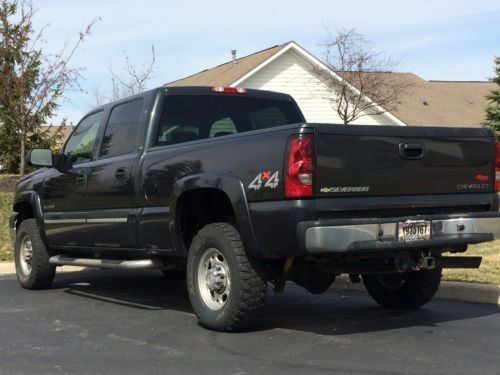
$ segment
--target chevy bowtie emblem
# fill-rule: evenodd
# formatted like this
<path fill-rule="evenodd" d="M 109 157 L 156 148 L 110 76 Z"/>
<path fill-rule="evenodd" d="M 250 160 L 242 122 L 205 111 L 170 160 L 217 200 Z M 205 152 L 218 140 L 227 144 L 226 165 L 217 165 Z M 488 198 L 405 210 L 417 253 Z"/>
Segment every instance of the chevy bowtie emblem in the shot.
<path fill-rule="evenodd" d="M 481 181 L 488 181 L 489 177 L 490 176 L 479 174 L 478 173 L 475 177 L 476 180 Z"/>

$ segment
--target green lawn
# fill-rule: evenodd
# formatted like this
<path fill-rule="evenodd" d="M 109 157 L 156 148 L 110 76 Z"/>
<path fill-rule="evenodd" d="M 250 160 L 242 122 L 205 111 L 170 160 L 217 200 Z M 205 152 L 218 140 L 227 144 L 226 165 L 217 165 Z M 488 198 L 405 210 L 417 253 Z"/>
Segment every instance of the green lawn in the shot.
<path fill-rule="evenodd" d="M 492 242 L 478 245 L 470 246 L 466 254 L 469 255 L 483 256 L 483 262 L 480 269 L 453 269 L 445 270 L 444 274 L 444 278 L 448 280 L 461 281 L 471 281 L 485 283 L 500 284 L 500 240 Z M 13 254 L 9 235 L 8 218 L 11 214 L 12 206 L 13 193 L 8 193 L 0 192 L 0 261 L 7 261 L 12 260 Z"/>
<path fill-rule="evenodd" d="M 469 246 L 469 248 L 465 255 L 483 256 L 483 260 L 480 269 L 448 269 L 444 271 L 444 277 L 446 280 L 459 281 L 471 281 L 483 283 L 491 283 L 500 285 L 500 240 L 496 240 L 496 241 L 488 243 Z M 465 254 L 456 254 L 460 256 Z"/>
<path fill-rule="evenodd" d="M 9 234 L 9 230 L 8 219 L 12 211 L 12 207 L 13 193 L 0 192 L 0 261 L 12 260 L 13 255 L 11 243 Z"/>

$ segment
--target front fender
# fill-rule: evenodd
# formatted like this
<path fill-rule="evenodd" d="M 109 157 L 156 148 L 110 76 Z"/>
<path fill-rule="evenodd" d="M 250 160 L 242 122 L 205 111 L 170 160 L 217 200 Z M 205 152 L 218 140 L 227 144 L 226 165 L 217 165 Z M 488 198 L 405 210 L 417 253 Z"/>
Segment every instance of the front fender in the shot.
<path fill-rule="evenodd" d="M 243 184 L 239 178 L 229 174 L 198 174 L 188 176 L 177 181 L 174 185 L 170 200 L 171 216 L 170 214 L 169 230 L 173 245 L 177 249 L 182 249 L 183 247 L 179 234 L 176 229 L 176 225 L 177 216 L 176 212 L 178 199 L 185 192 L 192 190 L 204 188 L 211 188 L 219 190 L 226 194 L 230 201 L 235 215 L 238 228 L 243 244 L 250 255 L 257 258 L 261 257 L 261 251 L 258 245 L 254 232 L 249 212 L 248 204 Z"/>
<path fill-rule="evenodd" d="M 17 193 L 14 199 L 13 208 L 14 211 L 19 212 L 23 204 L 29 204 L 32 210 L 38 226 L 39 228 L 43 227 L 43 215 L 41 205 L 41 201 L 39 196 L 36 191 L 31 190 L 28 190 Z"/>
<path fill-rule="evenodd" d="M 16 213 L 22 211 L 23 206 L 29 205 L 30 206 L 37 224 L 42 239 L 46 245 L 48 244 L 44 229 L 43 214 L 41 206 L 41 201 L 39 196 L 36 191 L 32 190 L 26 190 L 16 194 L 13 205 L 13 209 Z M 12 220 L 15 225 L 15 228 L 11 228 L 11 235 L 13 235 L 19 224 L 20 215 L 18 214 L 12 216 Z"/>

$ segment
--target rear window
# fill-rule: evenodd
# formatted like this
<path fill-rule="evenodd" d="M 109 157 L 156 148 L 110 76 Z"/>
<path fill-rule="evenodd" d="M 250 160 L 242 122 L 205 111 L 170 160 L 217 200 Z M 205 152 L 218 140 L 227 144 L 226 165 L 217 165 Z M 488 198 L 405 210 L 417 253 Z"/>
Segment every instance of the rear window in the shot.
<path fill-rule="evenodd" d="M 192 141 L 201 139 L 217 137 L 254 130 L 270 128 L 304 121 L 302 116 L 292 101 L 239 96 L 207 95 L 171 95 L 166 97 L 163 107 L 155 138 L 155 145 L 168 145 Z"/>

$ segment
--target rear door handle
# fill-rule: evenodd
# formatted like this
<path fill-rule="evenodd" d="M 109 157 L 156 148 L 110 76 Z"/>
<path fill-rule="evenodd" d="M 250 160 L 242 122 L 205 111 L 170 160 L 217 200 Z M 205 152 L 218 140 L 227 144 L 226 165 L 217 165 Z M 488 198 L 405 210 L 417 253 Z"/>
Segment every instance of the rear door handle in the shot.
<path fill-rule="evenodd" d="M 402 158 L 409 159 L 419 159 L 423 158 L 425 149 L 423 144 L 417 143 L 408 143 L 404 142 L 399 144 L 399 153 Z"/>
<path fill-rule="evenodd" d="M 87 175 L 83 173 L 79 172 L 78 173 L 75 181 L 77 185 L 85 185 L 87 182 Z"/>
<path fill-rule="evenodd" d="M 128 173 L 127 168 L 120 168 L 115 171 L 115 179 L 118 181 L 124 181 L 128 179 Z"/>

